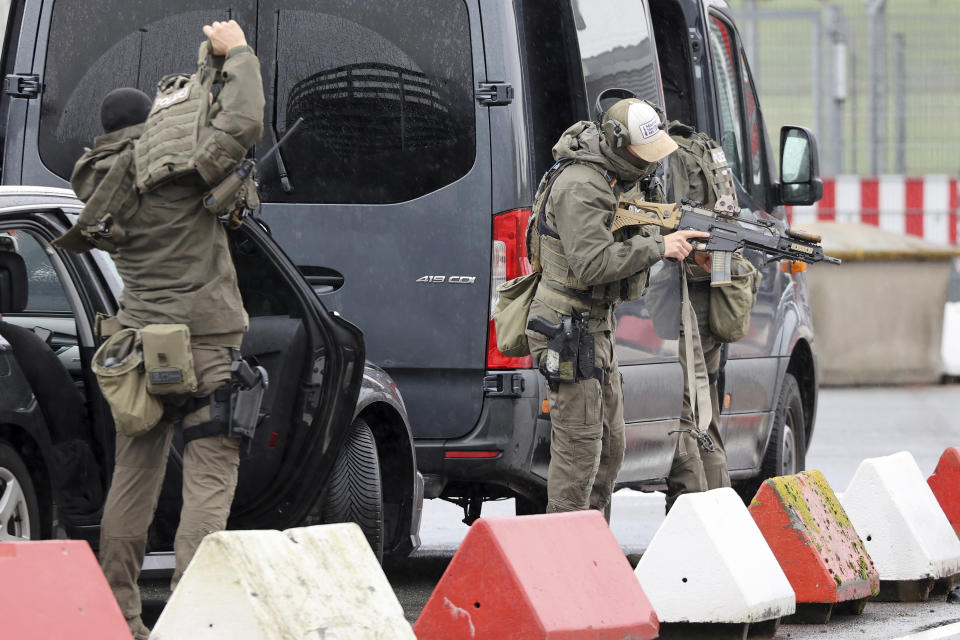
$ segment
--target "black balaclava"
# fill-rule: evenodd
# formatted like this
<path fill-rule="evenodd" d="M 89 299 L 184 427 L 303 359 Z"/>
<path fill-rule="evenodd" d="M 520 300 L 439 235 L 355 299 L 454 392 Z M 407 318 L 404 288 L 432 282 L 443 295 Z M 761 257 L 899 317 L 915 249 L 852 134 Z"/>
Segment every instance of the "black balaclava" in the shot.
<path fill-rule="evenodd" d="M 143 123 L 146 119 L 152 107 L 152 101 L 149 96 L 135 88 L 124 87 L 110 91 L 103 100 L 101 107 L 101 123 L 106 134 L 131 126 Z"/>

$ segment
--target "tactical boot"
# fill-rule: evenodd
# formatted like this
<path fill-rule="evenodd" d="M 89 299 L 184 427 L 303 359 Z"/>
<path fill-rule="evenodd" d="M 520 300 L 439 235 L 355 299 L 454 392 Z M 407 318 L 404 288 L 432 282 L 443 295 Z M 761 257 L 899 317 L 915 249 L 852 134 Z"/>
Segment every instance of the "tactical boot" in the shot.
<path fill-rule="evenodd" d="M 130 630 L 134 640 L 148 640 L 150 633 L 150 629 L 145 626 L 140 616 L 138 615 L 134 617 L 126 619 L 126 621 Z"/>

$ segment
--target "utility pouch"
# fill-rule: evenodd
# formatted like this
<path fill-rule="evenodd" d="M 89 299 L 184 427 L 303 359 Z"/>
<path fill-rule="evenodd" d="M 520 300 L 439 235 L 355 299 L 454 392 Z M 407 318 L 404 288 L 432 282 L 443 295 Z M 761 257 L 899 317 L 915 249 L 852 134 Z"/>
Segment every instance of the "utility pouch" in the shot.
<path fill-rule="evenodd" d="M 674 261 L 664 261 L 661 268 L 650 278 L 650 283 L 644 294 L 644 310 L 649 317 L 656 334 L 663 340 L 675 340 L 679 338 L 681 322 L 681 294 L 679 264 Z"/>
<path fill-rule="evenodd" d="M 140 330 L 142 340 L 144 365 L 147 376 L 147 390 L 154 395 L 183 394 L 197 392 L 197 380 L 195 375 L 189 328 L 183 324 L 151 324 Z"/>
<path fill-rule="evenodd" d="M 520 357 L 530 354 L 525 331 L 530 307 L 540 279 L 540 272 L 536 272 L 507 281 L 497 287 L 498 301 L 493 316 L 495 326 L 498 350 L 504 355 L 510 357 Z"/>
<path fill-rule="evenodd" d="M 733 253 L 731 265 L 731 283 L 723 286 L 711 287 L 709 321 L 710 330 L 719 341 L 727 343 L 741 340 L 746 334 L 749 327 L 751 311 L 756 302 L 758 288 L 762 275 L 748 260 L 738 253 Z"/>
<path fill-rule="evenodd" d="M 252 366 L 241 358 L 231 363 L 231 410 L 229 418 L 229 437 L 245 437 L 252 440 L 260 419 L 260 411 L 265 393 L 269 384 L 267 372 L 262 366 Z"/>
<path fill-rule="evenodd" d="M 132 328 L 125 328 L 113 334 L 94 354 L 92 368 L 97 378 L 102 394 L 109 404 L 117 431 L 127 437 L 135 437 L 144 434 L 159 423 L 163 415 L 163 406 L 159 398 L 147 392 L 146 373 L 143 366 L 143 356 L 140 332 Z"/>
<path fill-rule="evenodd" d="M 231 134 L 215 129 L 202 143 L 198 145 L 194 157 L 194 164 L 197 171 L 208 185 L 217 185 L 245 158 L 246 150 Z M 235 195 L 243 181 L 237 180 L 237 184 L 231 188 Z M 224 188 L 230 188 L 228 183 Z M 225 201 L 229 199 L 224 197 Z"/>

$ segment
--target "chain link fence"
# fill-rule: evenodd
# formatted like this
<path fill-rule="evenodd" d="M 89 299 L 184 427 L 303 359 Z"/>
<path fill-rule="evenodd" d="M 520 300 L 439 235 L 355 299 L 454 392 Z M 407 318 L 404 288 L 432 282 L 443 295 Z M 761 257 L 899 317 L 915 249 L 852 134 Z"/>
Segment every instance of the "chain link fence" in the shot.
<path fill-rule="evenodd" d="M 812 128 L 818 137 L 824 174 L 960 174 L 960 0 L 838 0 L 834 2 L 815 0 L 730 0 L 730 4 L 739 25 L 761 99 L 768 130 L 776 140 L 781 125 L 794 123 Z"/>

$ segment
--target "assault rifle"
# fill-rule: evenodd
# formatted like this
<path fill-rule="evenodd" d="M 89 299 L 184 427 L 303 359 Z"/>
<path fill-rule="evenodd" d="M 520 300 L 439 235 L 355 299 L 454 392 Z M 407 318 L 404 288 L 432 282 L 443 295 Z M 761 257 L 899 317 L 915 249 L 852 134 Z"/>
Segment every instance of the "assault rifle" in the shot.
<path fill-rule="evenodd" d="M 745 247 L 763 252 L 772 260 L 784 259 L 809 263 L 824 262 L 840 264 L 840 259 L 824 255 L 820 236 L 800 231 L 787 229 L 785 235 L 781 235 L 772 222 L 746 220 L 729 213 L 732 209 L 724 204 L 725 198 L 721 198 L 715 211 L 704 209 L 688 201 L 664 204 L 642 201 L 619 201 L 611 231 L 635 225 L 655 225 L 665 230 L 696 230 L 710 233 L 710 237 L 693 241 L 696 251 L 713 251 L 711 265 L 711 284 L 718 287 L 731 281 L 730 269 L 732 252 Z M 756 229 L 746 228 L 743 224 L 760 227 Z"/>
<path fill-rule="evenodd" d="M 270 149 L 257 162 L 247 157 L 240 162 L 203 197 L 203 204 L 210 212 L 222 218 L 229 216 L 234 224 L 240 221 L 235 216 L 234 208 L 236 204 L 239 191 L 253 172 L 274 155 L 299 125 L 304 121 L 301 116 Z"/>

